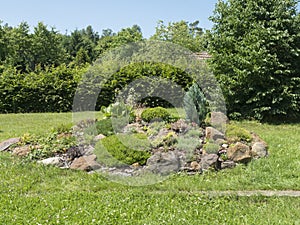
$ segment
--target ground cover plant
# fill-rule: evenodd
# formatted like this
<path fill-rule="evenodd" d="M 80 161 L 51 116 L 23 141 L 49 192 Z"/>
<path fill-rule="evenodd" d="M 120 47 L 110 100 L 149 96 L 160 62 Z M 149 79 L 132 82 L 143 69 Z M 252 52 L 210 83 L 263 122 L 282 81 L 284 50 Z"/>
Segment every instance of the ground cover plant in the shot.
<path fill-rule="evenodd" d="M 88 174 L 78 171 L 62 170 L 57 168 L 44 166 L 30 162 L 25 162 L 4 153 L 0 153 L 0 178 L 1 182 L 0 191 L 0 223 L 5 224 L 22 224 L 26 223 L 37 224 L 166 224 L 276 224 L 299 224 L 299 198 L 254 196 L 250 197 L 224 196 L 218 197 L 203 193 L 200 191 L 219 190 L 300 190 L 299 143 L 300 128 L 299 124 L 274 125 L 246 121 L 234 123 L 237 125 L 260 135 L 269 145 L 270 154 L 268 158 L 250 162 L 247 166 L 239 166 L 231 170 L 225 170 L 217 173 L 209 171 L 201 175 L 188 176 L 183 173 L 174 175 L 165 181 L 152 185 L 140 187 L 125 186 L 108 180 L 97 174 Z M 58 125 L 70 118 L 72 114 L 27 114 L 28 118 L 32 118 L 29 126 L 23 121 L 27 133 L 38 133 L 49 128 L 48 123 L 42 122 L 53 119 L 51 125 Z M 16 121 L 21 120 L 23 115 L 8 115 L 1 115 L 0 125 L 2 129 L 1 140 L 14 136 L 19 125 Z"/>

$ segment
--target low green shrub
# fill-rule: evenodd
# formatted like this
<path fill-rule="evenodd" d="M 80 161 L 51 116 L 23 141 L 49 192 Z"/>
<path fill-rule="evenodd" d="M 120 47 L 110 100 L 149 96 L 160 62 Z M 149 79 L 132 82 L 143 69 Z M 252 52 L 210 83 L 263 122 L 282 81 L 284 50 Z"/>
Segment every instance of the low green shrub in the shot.
<path fill-rule="evenodd" d="M 108 119 L 105 119 L 97 121 L 95 125 L 96 125 L 96 129 L 98 134 L 102 134 L 106 136 L 109 136 L 114 134 L 114 128 L 113 130 L 112 122 L 110 118 L 106 118 Z"/>
<path fill-rule="evenodd" d="M 145 126 L 144 129 L 147 133 L 147 135 L 151 137 L 152 136 L 156 136 L 159 132 L 159 131 L 165 127 L 166 127 L 166 123 L 164 121 L 158 122 L 160 121 L 156 121 L 150 124 L 148 125 L 150 126 Z"/>
<path fill-rule="evenodd" d="M 198 138 L 188 137 L 184 136 L 180 136 L 182 137 L 179 137 L 176 144 L 175 143 L 175 148 L 180 151 L 182 151 L 186 153 L 186 157 L 187 161 L 191 161 L 194 160 L 194 151 L 201 146 L 201 145 Z"/>
<path fill-rule="evenodd" d="M 120 101 L 121 102 L 116 102 L 111 104 L 107 107 L 101 107 L 101 112 L 103 113 L 104 117 L 105 118 L 109 118 L 113 117 L 117 118 L 121 117 L 128 118 L 126 119 L 130 122 L 133 122 L 135 119 L 135 114 L 133 108 L 130 106 L 125 104 L 124 102 Z"/>
<path fill-rule="evenodd" d="M 161 120 L 164 121 L 169 122 L 171 118 L 172 118 L 170 113 L 164 108 L 160 107 L 157 107 L 153 108 L 149 108 L 144 110 L 141 115 L 142 120 L 146 121 L 144 122 L 161 121 Z"/>
<path fill-rule="evenodd" d="M 108 166 L 115 166 L 130 165 L 134 163 L 138 163 L 143 166 L 151 155 L 150 151 L 150 144 L 148 140 L 146 135 L 138 133 L 136 134 L 119 134 L 110 136 L 103 139 L 96 144 L 94 152 L 97 156 L 98 161 Z"/>
<path fill-rule="evenodd" d="M 71 123 L 67 123 L 69 124 L 61 124 L 52 128 L 51 131 L 53 133 L 67 133 L 71 131 L 73 124 Z"/>
<path fill-rule="evenodd" d="M 58 154 L 65 153 L 66 153 L 68 149 L 74 146 L 76 146 L 76 138 L 73 136 L 68 132 L 59 133 L 57 132 L 53 132 L 51 133 L 50 133 L 46 136 L 34 136 L 26 134 L 22 136 L 21 140 L 20 145 L 29 145 L 31 150 L 27 156 L 26 155 L 25 159 L 30 160 L 38 160 L 54 156 Z"/>
<path fill-rule="evenodd" d="M 226 135 L 227 139 L 231 142 L 243 141 L 247 142 L 251 142 L 252 138 L 252 136 L 250 132 L 245 129 L 232 124 L 228 124 L 226 128 Z"/>
<path fill-rule="evenodd" d="M 211 154 L 217 154 L 220 148 L 221 147 L 217 144 L 215 143 L 211 143 L 210 142 L 206 143 L 203 147 L 203 149 L 204 149 L 206 153 Z"/>

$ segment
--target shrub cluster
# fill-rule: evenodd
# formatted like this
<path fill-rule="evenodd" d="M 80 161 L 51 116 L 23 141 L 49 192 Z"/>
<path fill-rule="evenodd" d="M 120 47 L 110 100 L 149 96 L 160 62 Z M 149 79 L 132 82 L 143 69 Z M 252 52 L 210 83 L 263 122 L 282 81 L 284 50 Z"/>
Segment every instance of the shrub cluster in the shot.
<path fill-rule="evenodd" d="M 94 153 L 96 154 L 99 161 L 104 164 L 108 166 L 115 166 L 130 165 L 134 163 L 138 163 L 142 165 L 146 164 L 147 159 L 152 155 L 148 150 L 150 150 L 150 144 L 148 140 L 146 135 L 138 133 L 136 134 L 123 134 L 113 135 L 105 138 L 100 141 L 96 145 Z"/>
<path fill-rule="evenodd" d="M 0 113 L 14 113 L 37 112 L 62 112 L 71 111 L 72 109 L 74 95 L 77 87 L 78 82 L 82 75 L 87 70 L 84 68 L 69 68 L 65 64 L 55 68 L 49 68 L 46 70 L 41 70 L 25 74 L 9 67 L 0 74 Z"/>
<path fill-rule="evenodd" d="M 148 108 L 143 111 L 141 115 L 142 120 L 146 121 L 144 122 L 149 122 L 160 121 L 160 120 L 168 122 L 171 118 L 171 114 L 164 108 L 160 107 L 156 107 L 154 108 Z"/>

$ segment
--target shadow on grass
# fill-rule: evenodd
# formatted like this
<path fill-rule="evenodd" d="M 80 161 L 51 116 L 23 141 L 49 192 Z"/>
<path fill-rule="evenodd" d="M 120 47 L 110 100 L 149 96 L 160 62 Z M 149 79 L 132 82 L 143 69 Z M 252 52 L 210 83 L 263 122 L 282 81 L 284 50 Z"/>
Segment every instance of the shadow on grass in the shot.
<path fill-rule="evenodd" d="M 270 118 L 262 120 L 261 123 L 263 123 L 273 125 L 277 125 L 288 124 L 292 125 L 295 124 L 299 124 L 300 122 L 300 114 L 299 117 L 291 117 L 293 118 L 284 117 Z"/>

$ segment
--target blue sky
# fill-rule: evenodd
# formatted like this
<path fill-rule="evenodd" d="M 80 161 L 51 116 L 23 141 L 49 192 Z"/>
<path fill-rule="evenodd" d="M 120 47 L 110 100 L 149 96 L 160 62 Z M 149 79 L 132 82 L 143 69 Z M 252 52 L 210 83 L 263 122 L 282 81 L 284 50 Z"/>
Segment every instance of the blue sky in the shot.
<path fill-rule="evenodd" d="M 6 0 L 1 2 L 0 11 L 0 20 L 12 26 L 16 26 L 23 21 L 27 22 L 31 27 L 36 26 L 39 21 L 43 22 L 48 25 L 54 27 L 62 33 L 65 33 L 66 30 L 71 31 L 84 28 L 89 25 L 101 34 L 102 29 L 110 28 L 114 31 L 120 30 L 121 28 L 130 27 L 135 24 L 139 25 L 142 29 L 144 37 L 149 37 L 155 32 L 155 28 L 158 20 L 162 20 L 166 23 L 184 20 L 191 22 L 198 20 L 200 21 L 200 27 L 208 29 L 212 28 L 212 24 L 207 18 L 212 15 L 217 0 L 125 0 L 18 0 Z"/>

